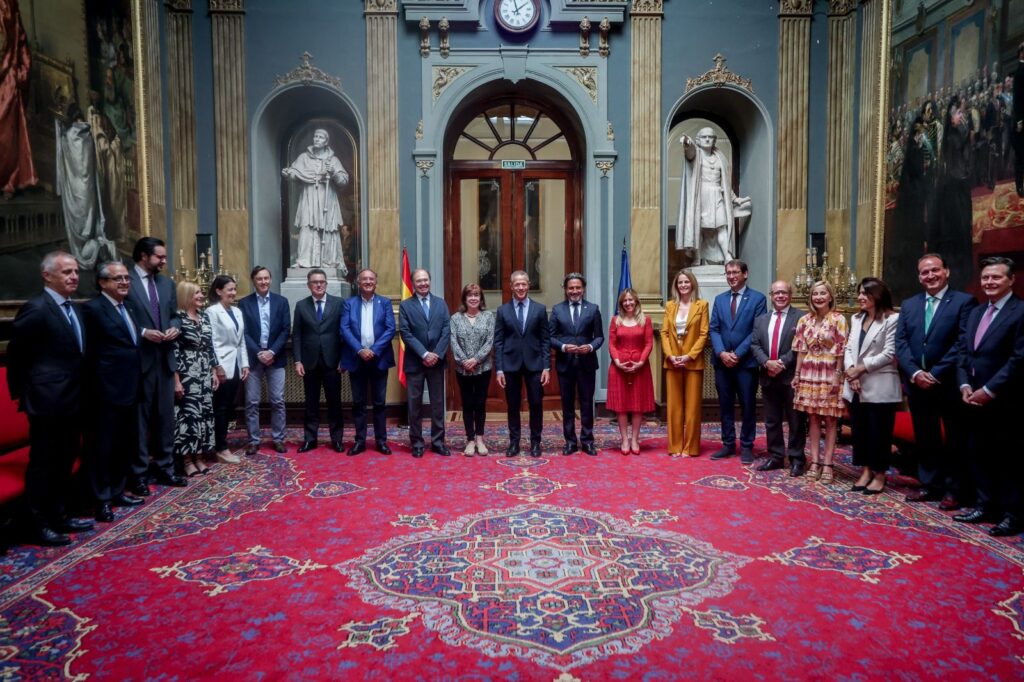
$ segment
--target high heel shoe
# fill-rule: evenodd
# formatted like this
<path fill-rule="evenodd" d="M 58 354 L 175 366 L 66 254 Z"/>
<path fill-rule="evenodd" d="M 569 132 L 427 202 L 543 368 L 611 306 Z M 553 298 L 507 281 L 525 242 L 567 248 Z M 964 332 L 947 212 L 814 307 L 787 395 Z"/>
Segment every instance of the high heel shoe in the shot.
<path fill-rule="evenodd" d="M 819 481 L 824 485 L 828 485 L 832 483 L 834 479 L 834 469 L 832 464 L 821 464 L 822 469 Z"/>
<path fill-rule="evenodd" d="M 856 492 L 863 493 L 863 491 L 867 489 L 867 485 L 856 484 L 851 487 L 851 492 Z"/>
<path fill-rule="evenodd" d="M 640 444 L 635 442 L 631 444 L 630 450 L 631 454 L 635 455 L 639 455 L 640 451 Z"/>
<path fill-rule="evenodd" d="M 882 483 L 882 487 L 877 489 L 873 489 L 866 487 L 862 492 L 863 495 L 878 495 L 882 493 L 886 490 L 886 481 L 883 476 Z M 874 482 L 874 480 L 871 481 Z"/>
<path fill-rule="evenodd" d="M 822 475 L 822 469 L 820 464 L 816 461 L 812 461 L 809 465 L 807 470 L 805 476 L 810 480 L 816 481 L 820 479 Z"/>

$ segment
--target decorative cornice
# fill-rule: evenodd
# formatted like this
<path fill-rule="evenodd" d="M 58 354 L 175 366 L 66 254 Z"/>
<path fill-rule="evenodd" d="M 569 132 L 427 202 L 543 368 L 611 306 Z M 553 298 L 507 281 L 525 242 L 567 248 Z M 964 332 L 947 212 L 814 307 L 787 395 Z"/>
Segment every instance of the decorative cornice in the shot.
<path fill-rule="evenodd" d="M 841 17 L 849 14 L 855 10 L 857 5 L 858 0 L 829 0 L 829 4 L 828 15 Z"/>
<path fill-rule="evenodd" d="M 365 14 L 397 14 L 397 0 L 366 0 L 365 10 Z"/>
<path fill-rule="evenodd" d="M 702 86 L 711 85 L 718 87 L 728 84 L 734 85 L 753 93 L 752 83 L 750 79 L 742 77 L 732 72 L 724 65 L 726 58 L 719 53 L 712 60 L 716 63 L 716 67 L 695 78 L 687 78 L 685 93 Z"/>
<path fill-rule="evenodd" d="M 432 91 L 433 101 L 436 102 L 447 87 L 456 79 L 471 69 L 471 67 L 465 66 L 444 66 L 442 67 L 434 66 L 432 70 L 433 80 Z"/>
<path fill-rule="evenodd" d="M 167 0 L 165 3 L 165 7 L 171 12 L 192 12 L 192 0 Z"/>
<path fill-rule="evenodd" d="M 813 0 L 781 0 L 779 7 L 779 17 L 805 17 L 810 18 L 812 14 Z"/>
<path fill-rule="evenodd" d="M 595 166 L 602 172 L 603 177 L 606 177 L 609 171 L 611 171 L 613 167 L 615 162 L 612 160 L 599 160 L 595 162 Z"/>
<path fill-rule="evenodd" d="M 596 104 L 598 100 L 597 67 L 558 67 L 559 70 L 571 76 L 580 84 L 590 97 L 592 101 Z"/>
<path fill-rule="evenodd" d="M 244 13 L 244 0 L 209 0 L 209 11 L 211 14 L 220 13 Z"/>
<path fill-rule="evenodd" d="M 426 177 L 435 164 L 433 160 L 425 159 L 419 159 L 414 162 L 422 175 L 422 177 Z"/>
<path fill-rule="evenodd" d="M 663 16 L 663 10 L 664 0 L 632 0 L 632 5 L 630 11 L 631 15 L 636 16 L 640 15 L 659 16 Z"/>
<path fill-rule="evenodd" d="M 299 83 L 306 85 L 316 82 L 328 85 L 340 91 L 342 87 L 340 79 L 330 75 L 311 64 L 313 57 L 309 52 L 304 52 L 300 58 L 300 66 L 282 76 L 275 77 L 274 86 L 281 86 L 293 83 Z"/>

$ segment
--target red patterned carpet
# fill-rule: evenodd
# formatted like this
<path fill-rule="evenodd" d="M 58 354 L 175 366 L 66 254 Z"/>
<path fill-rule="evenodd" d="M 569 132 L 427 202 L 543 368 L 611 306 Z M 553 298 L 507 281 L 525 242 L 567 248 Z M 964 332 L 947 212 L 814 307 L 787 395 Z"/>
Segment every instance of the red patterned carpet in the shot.
<path fill-rule="evenodd" d="M 1024 674 L 1024 540 L 991 540 L 981 528 L 958 525 L 932 505 L 906 505 L 899 489 L 875 498 L 850 493 L 848 474 L 830 488 L 779 472 L 756 473 L 734 460 L 668 459 L 663 431 L 650 430 L 639 458 L 604 450 L 599 457 L 561 457 L 558 426 L 547 425 L 544 458 L 411 458 L 403 446 L 391 458 L 368 452 L 352 459 L 329 451 L 254 456 L 237 466 L 220 466 L 185 489 L 162 490 L 143 506 L 62 549 L 16 548 L 0 562 L 0 679 L 361 679 L 584 680 L 629 679 L 1020 679 Z M 601 426 L 599 444 L 615 446 L 612 427 Z M 705 454 L 715 448 L 713 427 L 706 429 Z M 461 443 L 458 427 L 450 429 L 450 443 Z"/>

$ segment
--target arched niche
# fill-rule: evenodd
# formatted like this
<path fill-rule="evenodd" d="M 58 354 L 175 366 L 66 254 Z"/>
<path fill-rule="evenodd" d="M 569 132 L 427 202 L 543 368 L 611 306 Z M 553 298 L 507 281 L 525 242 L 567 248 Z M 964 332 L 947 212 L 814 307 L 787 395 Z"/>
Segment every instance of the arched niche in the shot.
<path fill-rule="evenodd" d="M 288 248 L 292 240 L 292 224 L 296 189 L 281 175 L 281 170 L 295 160 L 291 157 L 305 148 L 304 137 L 310 137 L 313 127 L 326 127 L 331 135 L 330 145 L 350 173 L 349 183 L 339 194 L 346 223 L 351 219 L 357 232 L 355 249 L 356 261 L 365 263 L 367 254 L 365 192 L 362 172 L 365 167 L 365 124 L 350 99 L 343 93 L 330 87 L 313 82 L 308 84 L 299 83 L 282 86 L 271 92 L 257 108 L 251 126 L 251 204 L 253 208 L 251 226 L 252 261 L 271 267 L 274 273 L 274 288 L 278 290 L 291 260 Z M 355 204 L 346 206 L 348 200 Z"/>
<path fill-rule="evenodd" d="M 735 85 L 704 85 L 685 94 L 673 105 L 665 127 L 663 214 L 665 218 L 666 267 L 672 259 L 668 252 L 675 249 L 674 242 L 669 240 L 669 230 L 673 228 L 677 218 L 679 183 L 670 184 L 670 177 L 679 177 L 682 160 L 682 149 L 678 135 L 671 135 L 681 124 L 692 119 L 705 119 L 728 136 L 732 148 L 732 158 L 738 163 L 732 168 L 734 188 L 741 196 L 750 196 L 753 209 L 750 219 L 738 238 L 739 257 L 749 263 L 751 274 L 751 285 L 764 291 L 774 278 L 775 260 L 775 212 L 774 189 L 775 181 L 774 140 L 770 117 L 762 102 L 750 92 Z M 669 196 L 674 190 L 677 196 Z"/>

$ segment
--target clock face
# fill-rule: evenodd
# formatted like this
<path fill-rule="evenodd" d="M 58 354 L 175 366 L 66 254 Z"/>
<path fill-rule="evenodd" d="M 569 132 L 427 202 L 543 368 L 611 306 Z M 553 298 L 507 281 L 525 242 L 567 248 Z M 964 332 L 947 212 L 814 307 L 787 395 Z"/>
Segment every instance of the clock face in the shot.
<path fill-rule="evenodd" d="M 524 32 L 533 27 L 539 19 L 540 11 L 539 0 L 494 0 L 495 15 L 499 26 L 509 31 L 516 32 Z"/>

